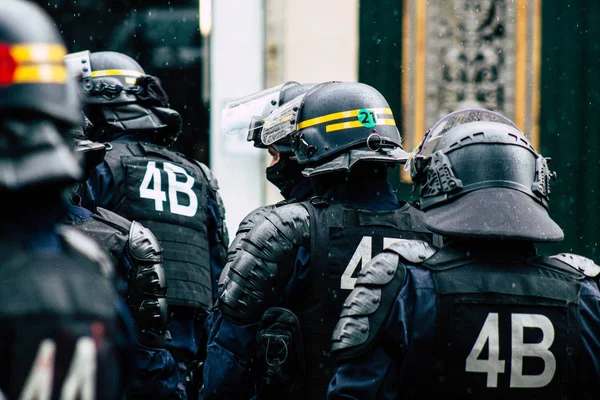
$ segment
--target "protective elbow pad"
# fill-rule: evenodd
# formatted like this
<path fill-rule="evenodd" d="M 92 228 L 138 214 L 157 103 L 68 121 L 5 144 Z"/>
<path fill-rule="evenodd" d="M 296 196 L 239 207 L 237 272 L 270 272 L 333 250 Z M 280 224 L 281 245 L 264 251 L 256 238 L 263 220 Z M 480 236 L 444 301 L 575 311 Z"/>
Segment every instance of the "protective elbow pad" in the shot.
<path fill-rule="evenodd" d="M 310 218 L 307 209 L 298 203 L 283 207 L 274 209 L 243 238 L 239 251 L 235 258 L 226 265 L 226 275 L 222 281 L 222 292 L 219 299 L 219 308 L 224 317 L 237 324 L 256 323 L 290 277 L 292 263 L 286 261 L 295 254 L 294 250 L 301 246 L 310 247 Z"/>
<path fill-rule="evenodd" d="M 162 249 L 158 241 L 150 231 L 137 222 L 132 222 L 128 244 L 130 254 L 134 262 L 134 270 L 131 276 L 128 302 L 135 320 L 139 335 L 139 339 L 142 344 L 152 347 L 164 347 L 164 339 L 168 322 L 168 308 L 166 296 L 167 290 L 167 282 L 162 261 Z"/>

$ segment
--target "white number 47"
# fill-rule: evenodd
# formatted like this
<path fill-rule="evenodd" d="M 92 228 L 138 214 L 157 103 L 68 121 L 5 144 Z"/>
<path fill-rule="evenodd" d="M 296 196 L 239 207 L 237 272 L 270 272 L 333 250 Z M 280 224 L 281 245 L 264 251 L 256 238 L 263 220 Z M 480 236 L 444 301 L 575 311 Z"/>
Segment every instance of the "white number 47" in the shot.
<path fill-rule="evenodd" d="M 543 315 L 537 314 L 511 314 L 511 334 L 512 338 L 510 387 L 519 388 L 537 388 L 546 386 L 550 383 L 556 371 L 556 360 L 553 354 L 549 350 L 554 340 L 555 333 L 553 325 L 550 319 Z M 497 388 L 498 374 L 505 372 L 505 361 L 499 359 L 499 313 L 489 313 L 475 342 L 466 360 L 466 372 L 487 373 L 487 387 Z M 523 375 L 523 357 L 530 357 L 541 358 L 544 363 L 544 369 L 540 375 Z M 539 328 L 542 332 L 542 340 L 538 343 L 524 343 L 524 328 Z M 478 359 L 487 341 L 488 345 L 488 359 Z"/>
<path fill-rule="evenodd" d="M 360 265 L 361 271 L 372 258 L 372 236 L 364 236 L 359 243 L 341 277 L 340 288 L 344 290 L 353 290 L 358 279 L 353 277 L 353 276 Z M 405 241 L 408 239 L 392 238 L 386 238 L 383 239 L 383 247 L 384 249 L 397 242 Z"/>

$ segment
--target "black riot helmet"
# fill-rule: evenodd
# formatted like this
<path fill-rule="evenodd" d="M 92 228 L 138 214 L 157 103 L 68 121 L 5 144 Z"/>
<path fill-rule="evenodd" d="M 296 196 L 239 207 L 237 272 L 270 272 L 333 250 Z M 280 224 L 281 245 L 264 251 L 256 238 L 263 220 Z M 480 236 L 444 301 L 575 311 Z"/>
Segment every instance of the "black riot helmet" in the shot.
<path fill-rule="evenodd" d="M 17 0 L 1 0 L 0 5 L 0 137 L 0 190 L 16 191 L 42 185 L 58 189 L 81 179 L 83 172 L 65 132 L 71 127 L 81 124 L 80 103 L 76 86 L 67 72 L 64 60 L 66 50 L 62 39 L 54 23 L 42 9 L 29 1 Z"/>
<path fill-rule="evenodd" d="M 556 177 L 548 168 L 547 159 L 537 153 L 526 137 L 513 122 L 499 114 L 484 109 L 463 109 L 450 114 L 438 121 L 428 132 L 407 163 L 414 182 L 420 186 L 421 207 L 425 214 L 425 223 L 432 231 L 445 235 L 496 239 L 501 238 L 545 242 L 563 240 L 563 232 L 547 213 L 550 191 L 550 181 Z"/>
<path fill-rule="evenodd" d="M 93 127 L 85 132 L 91 139 L 97 141 L 108 141 L 123 133 L 139 133 L 150 134 L 155 144 L 168 145 L 174 142 L 181 131 L 182 121 L 179 113 L 169 108 L 168 97 L 157 78 L 146 74 L 142 67 L 132 58 L 124 54 L 110 51 L 92 53 L 88 51 L 69 54 L 66 58 L 70 73 L 79 77 L 81 91 L 85 105 L 85 112 Z"/>
<path fill-rule="evenodd" d="M 383 96 L 371 86 L 355 82 L 327 82 L 315 86 L 307 92 L 298 96 L 273 112 L 265 121 L 261 136 L 262 141 L 266 146 L 288 137 L 299 164 L 305 167 L 303 172 L 306 177 L 327 173 L 349 171 L 358 161 L 379 162 L 390 165 L 407 160 L 408 154 L 401 148 L 401 138 L 389 105 Z"/>

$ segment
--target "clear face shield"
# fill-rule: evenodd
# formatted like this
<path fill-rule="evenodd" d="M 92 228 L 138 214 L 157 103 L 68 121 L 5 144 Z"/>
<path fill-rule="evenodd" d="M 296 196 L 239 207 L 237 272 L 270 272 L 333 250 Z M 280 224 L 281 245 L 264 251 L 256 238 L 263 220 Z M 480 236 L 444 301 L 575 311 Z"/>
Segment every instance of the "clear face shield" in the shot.
<path fill-rule="evenodd" d="M 261 142 L 268 146 L 284 138 L 288 137 L 297 130 L 298 120 L 299 113 L 305 98 L 331 82 L 326 82 L 317 85 L 308 91 L 298 96 L 273 112 L 265 119 L 263 128 L 261 134 Z"/>
<path fill-rule="evenodd" d="M 426 134 L 424 138 L 419 145 L 415 148 L 404 167 L 405 171 L 410 172 L 413 180 L 422 172 L 422 162 L 433 153 L 436 146 L 446 133 L 456 127 L 475 122 L 492 122 L 504 124 L 520 131 L 520 130 L 512 121 L 500 114 L 495 112 L 483 109 L 462 109 L 449 114 L 437 122 Z"/>
<path fill-rule="evenodd" d="M 261 141 L 261 132 L 266 119 L 279 105 L 281 94 L 282 91 L 292 86 L 298 85 L 299 83 L 290 81 L 282 84 L 228 103 L 226 105 L 222 112 L 221 128 L 222 132 L 228 135 L 245 135 L 248 141 L 254 141 L 255 146 L 265 147 L 268 145 Z"/>

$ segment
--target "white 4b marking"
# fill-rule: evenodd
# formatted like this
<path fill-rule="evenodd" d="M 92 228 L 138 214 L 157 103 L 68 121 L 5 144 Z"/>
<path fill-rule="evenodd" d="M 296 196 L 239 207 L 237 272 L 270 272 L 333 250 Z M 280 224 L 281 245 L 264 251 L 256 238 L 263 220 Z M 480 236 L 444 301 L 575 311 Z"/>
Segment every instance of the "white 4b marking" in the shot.
<path fill-rule="evenodd" d="M 556 371 L 556 359 L 549 349 L 554 341 L 555 333 L 552 322 L 546 316 L 538 314 L 517 314 L 511 314 L 511 338 L 512 336 L 510 388 L 539 388 L 548 385 L 551 381 Z M 475 342 L 466 360 L 466 372 L 487 373 L 487 387 L 497 388 L 498 374 L 505 372 L 505 361 L 499 359 L 500 348 L 499 343 L 499 313 L 489 313 Z M 542 359 L 544 363 L 544 369 L 540 375 L 523 375 L 523 357 L 533 357 Z M 539 328 L 542 332 L 542 340 L 538 343 L 524 343 L 524 328 Z M 478 359 L 487 341 L 489 352 L 487 360 Z"/>
<path fill-rule="evenodd" d="M 164 161 L 163 168 L 167 176 L 169 206 L 171 213 L 191 217 L 195 216 L 198 206 L 198 200 L 196 195 L 192 189 L 195 181 L 183 168 Z M 139 189 L 140 197 L 147 199 L 154 200 L 156 211 L 163 211 L 164 207 L 163 203 L 167 200 L 167 195 L 162 190 L 161 170 L 156 167 L 156 161 L 149 161 L 146 168 L 146 171 Z M 178 193 L 184 193 L 189 199 L 189 205 L 183 205 L 178 202 Z M 185 181 L 177 181 L 177 174 L 185 176 Z M 149 187 L 152 182 L 152 188 Z"/>
<path fill-rule="evenodd" d="M 89 337 L 82 337 L 77 341 L 72 361 L 62 387 L 60 400 L 93 400 L 95 396 L 96 370 L 96 348 L 93 339 Z M 50 400 L 52 393 L 52 384 L 54 375 L 56 344 L 52 339 L 46 339 L 41 342 L 34 362 L 19 399 L 24 400 Z"/>
<path fill-rule="evenodd" d="M 371 259 L 373 255 L 372 252 L 372 236 L 364 236 L 359 243 L 341 277 L 340 288 L 344 290 L 353 290 L 358 279 L 353 277 L 359 265 L 362 271 L 366 265 Z M 383 247 L 384 249 L 397 242 L 406 241 L 406 239 L 392 238 L 386 238 L 383 239 Z"/>

